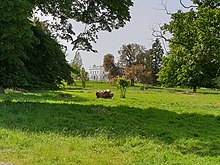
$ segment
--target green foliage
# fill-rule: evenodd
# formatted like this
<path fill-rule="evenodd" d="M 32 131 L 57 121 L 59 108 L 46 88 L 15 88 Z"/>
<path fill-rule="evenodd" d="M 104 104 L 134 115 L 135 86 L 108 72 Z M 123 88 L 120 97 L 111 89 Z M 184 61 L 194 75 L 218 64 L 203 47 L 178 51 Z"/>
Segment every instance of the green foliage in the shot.
<path fill-rule="evenodd" d="M 158 77 L 157 75 L 161 69 L 162 62 L 162 58 L 164 54 L 164 52 L 160 42 L 158 38 L 156 38 L 155 42 L 153 44 L 151 49 L 150 49 L 151 65 L 152 80 L 152 84 L 155 85 L 159 84 L 158 83 L 157 79 Z"/>
<path fill-rule="evenodd" d="M 77 50 L 73 59 L 70 64 L 70 66 L 71 66 L 73 70 L 71 74 L 72 78 L 76 80 L 79 79 L 80 79 L 81 70 L 83 65 L 81 56 L 79 52 Z"/>
<path fill-rule="evenodd" d="M 200 6 L 210 6 L 212 8 L 218 8 L 220 5 L 220 4 L 219 0 L 192 0 L 194 4 L 196 4 Z"/>
<path fill-rule="evenodd" d="M 219 76 L 215 78 L 214 81 L 214 87 L 220 89 L 220 76 Z"/>
<path fill-rule="evenodd" d="M 189 87 L 194 89 L 194 92 L 197 87 L 213 87 L 213 80 L 217 75 L 218 71 L 220 67 L 220 60 L 219 56 L 220 50 L 220 44 L 219 39 L 220 31 L 219 27 L 220 21 L 220 14 L 219 9 L 214 9 L 208 6 L 200 6 L 196 11 L 191 9 L 191 10 L 185 13 L 179 11 L 176 13 L 172 14 L 172 20 L 169 24 L 165 24 L 163 27 L 164 32 L 169 31 L 173 36 L 170 40 L 170 51 L 169 56 L 165 58 L 159 80 L 166 85 L 178 86 L 177 85 Z M 168 78 L 166 77 L 168 74 Z"/>
<path fill-rule="evenodd" d="M 88 71 L 87 73 L 83 67 L 80 72 L 80 78 L 82 82 L 82 88 L 85 88 L 86 86 L 86 81 L 88 81 L 89 80 L 88 75 Z"/>
<path fill-rule="evenodd" d="M 158 37 L 152 45 L 152 48 L 148 50 L 143 46 L 138 44 L 132 44 L 122 45 L 119 52 L 120 56 L 120 58 L 119 62 L 122 67 L 124 67 L 124 74 L 126 78 L 131 80 L 131 86 L 134 86 L 135 81 L 136 82 L 140 82 L 144 84 L 150 84 L 157 85 L 158 83 L 157 79 L 158 77 L 157 75 L 161 69 L 162 61 L 162 57 L 164 54 L 164 52 L 160 43 Z"/>
<path fill-rule="evenodd" d="M 122 98 L 125 98 L 126 93 L 127 89 L 129 86 L 129 81 L 128 81 L 123 77 L 118 77 L 117 82 L 117 86 L 120 91 L 121 96 L 120 94 L 121 99 Z"/>
<path fill-rule="evenodd" d="M 109 0 L 102 1 L 96 0 L 95 1 L 87 0 L 72 1 L 68 0 L 65 1 L 61 0 L 54 1 L 48 0 L 44 1 L 40 0 L 6 0 L 0 2 L 0 12 L 1 16 L 0 21 L 0 78 L 0 86 L 9 87 L 42 87 L 55 86 L 60 83 L 63 79 L 71 82 L 70 75 L 71 68 L 68 66 L 60 46 L 54 38 L 58 38 L 65 39 L 73 44 L 75 49 L 78 47 L 85 50 L 92 50 L 91 42 L 96 42 L 98 32 L 104 30 L 110 31 L 124 26 L 130 19 L 129 7 L 133 4 L 130 0 L 121 0 L 113 2 Z M 73 20 L 89 25 L 87 29 L 76 37 L 73 29 L 73 25 L 68 21 Z M 36 19 L 30 20 L 36 11 L 37 11 L 44 15 L 53 17 L 54 21 L 41 23 Z M 35 57 L 37 61 L 33 61 Z"/>
<path fill-rule="evenodd" d="M 19 85 L 28 83 L 24 77 L 27 71 L 24 66 L 24 62 L 28 57 L 25 52 L 25 48 L 30 45 L 33 40 L 33 33 L 31 30 L 31 26 L 29 20 L 26 18 L 31 16 L 32 12 L 31 4 L 26 1 L 20 0 L 12 1 L 6 0 L 0 2 L 0 16 L 1 14 L 0 21 L 0 78 L 0 86 L 5 86 L 14 85 L 14 82 L 17 82 Z M 18 8 L 20 10 L 14 10 Z"/>
<path fill-rule="evenodd" d="M 75 64 L 80 68 L 83 66 L 82 59 L 80 54 L 79 51 L 76 51 L 75 55 L 72 61 L 73 64 Z"/>
<path fill-rule="evenodd" d="M 128 67 L 134 64 L 138 64 L 142 62 L 144 62 L 146 53 L 146 48 L 144 46 L 137 44 L 129 44 L 125 45 L 122 45 L 122 46 L 119 51 L 120 59 L 120 61 L 119 59 L 121 65 L 125 67 Z"/>
<path fill-rule="evenodd" d="M 149 52 L 144 46 L 137 44 L 129 44 L 125 45 L 122 45 L 119 52 L 120 56 L 120 58 L 119 62 L 121 66 L 125 68 L 125 74 L 127 78 L 131 80 L 131 86 L 134 86 L 134 82 L 137 81 L 145 82 L 144 81 L 146 80 L 140 79 L 138 79 L 144 76 L 142 75 L 147 75 L 150 70 L 151 66 L 151 61 Z M 143 69 L 145 70 L 141 69 L 143 70 L 140 72 L 141 68 L 145 68 Z M 142 73 L 141 74 L 137 74 L 140 73 Z"/>
<path fill-rule="evenodd" d="M 72 82 L 71 73 L 72 69 L 67 62 L 65 58 L 65 55 L 60 46 L 55 39 L 52 38 L 51 35 L 47 33 L 41 29 L 33 26 L 32 29 L 33 32 L 36 40 L 32 45 L 31 47 L 26 48 L 27 52 L 29 56 L 29 60 L 25 61 L 25 67 L 27 68 L 28 72 L 32 74 L 36 78 L 35 82 L 29 82 L 32 86 L 36 85 L 48 87 L 50 86 L 55 88 L 57 84 L 61 84 L 63 80 L 64 80 L 70 83 Z"/>
<path fill-rule="evenodd" d="M 85 88 L 86 86 L 86 81 L 90 80 L 89 79 L 88 74 L 89 73 L 85 71 L 84 67 L 82 67 L 83 65 L 81 56 L 79 52 L 77 51 L 75 55 L 73 60 L 72 61 L 70 65 L 71 66 L 73 70 L 72 69 L 72 73 L 71 75 L 73 79 L 77 80 L 81 80 L 82 84 L 82 88 Z"/>
<path fill-rule="evenodd" d="M 72 70 L 65 58 L 65 55 L 62 50 L 60 45 L 52 38 L 50 34 L 46 33 L 41 27 L 34 24 L 37 26 L 32 26 L 30 30 L 32 31 L 33 37 L 33 42 L 26 46 L 22 48 L 24 53 L 25 57 L 20 58 L 20 61 L 18 65 L 18 59 L 15 57 L 14 61 L 8 61 L 10 58 L 7 57 L 0 61 L 4 64 L 1 66 L 5 69 L 0 73 L 2 77 L 0 81 L 0 85 L 1 84 L 6 87 L 10 87 L 33 88 L 56 88 L 58 84 L 61 84 L 61 81 L 64 80 L 71 82 L 72 80 L 70 76 L 71 70 Z M 15 56 L 12 53 L 11 58 Z"/>
<path fill-rule="evenodd" d="M 64 0 L 58 0 L 54 1 L 48 0 L 44 1 L 40 0 L 27 0 L 43 14 L 48 16 L 48 15 L 52 16 L 55 21 L 50 23 L 50 29 L 54 35 L 71 42 L 74 46 L 73 47 L 74 50 L 76 48 L 86 50 L 91 50 L 96 51 L 92 49 L 91 42 L 95 42 L 98 37 L 97 34 L 100 31 L 112 31 L 113 29 L 117 29 L 125 26 L 126 22 L 130 20 L 130 14 L 129 9 L 134 3 L 130 0 L 119 0 L 115 1 L 109 0 L 92 0 L 94 1 L 88 0 L 80 0 L 74 1 L 68 0 L 62 1 Z M 74 27 L 70 22 L 71 19 L 77 22 L 81 22 L 86 25 L 88 25 L 84 32 L 81 33 L 76 36 L 73 27 Z"/>

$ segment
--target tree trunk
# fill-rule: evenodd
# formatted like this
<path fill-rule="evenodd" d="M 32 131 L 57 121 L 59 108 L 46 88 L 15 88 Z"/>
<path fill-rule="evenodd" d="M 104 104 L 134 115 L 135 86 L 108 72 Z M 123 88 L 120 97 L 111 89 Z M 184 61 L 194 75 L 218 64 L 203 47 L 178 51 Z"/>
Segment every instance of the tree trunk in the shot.
<path fill-rule="evenodd" d="M 4 88 L 0 86 L 0 94 L 3 93 L 5 93 Z"/>
<path fill-rule="evenodd" d="M 134 86 L 134 79 L 131 79 L 131 86 Z"/>
<path fill-rule="evenodd" d="M 157 85 L 157 80 L 156 82 L 157 79 L 155 74 L 153 74 L 152 79 L 152 85 L 155 86 Z"/>
<path fill-rule="evenodd" d="M 82 81 L 82 88 L 84 89 L 86 86 L 86 82 L 84 81 Z"/>
<path fill-rule="evenodd" d="M 196 93 L 196 87 L 193 87 L 193 93 Z"/>

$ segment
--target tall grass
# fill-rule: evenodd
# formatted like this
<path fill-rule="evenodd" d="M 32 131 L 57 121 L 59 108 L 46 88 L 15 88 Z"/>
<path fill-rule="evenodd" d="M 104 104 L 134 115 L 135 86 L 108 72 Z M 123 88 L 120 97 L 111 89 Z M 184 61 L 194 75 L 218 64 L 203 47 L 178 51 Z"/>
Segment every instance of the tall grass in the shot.
<path fill-rule="evenodd" d="M 23 93 L 18 91 L 6 90 L 6 94 L 0 95 L 0 161 L 9 162 L 13 162 L 17 165 L 37 164 L 58 164 L 69 165 L 76 164 L 91 165 L 131 164 L 156 165 L 175 164 L 192 165 L 196 164 L 207 165 L 218 165 L 220 161 L 220 98 L 218 92 L 205 89 L 196 94 L 180 89 L 149 88 L 142 92 L 138 86 L 129 88 L 125 99 L 120 98 L 120 94 L 115 86 L 104 82 L 89 82 L 85 90 L 81 89 L 79 85 L 66 88 L 56 91 L 45 91 L 27 92 Z M 116 96 L 112 99 L 96 99 L 94 92 L 109 88 Z M 71 99 L 58 97 L 58 93 L 67 93 L 72 95 Z"/>

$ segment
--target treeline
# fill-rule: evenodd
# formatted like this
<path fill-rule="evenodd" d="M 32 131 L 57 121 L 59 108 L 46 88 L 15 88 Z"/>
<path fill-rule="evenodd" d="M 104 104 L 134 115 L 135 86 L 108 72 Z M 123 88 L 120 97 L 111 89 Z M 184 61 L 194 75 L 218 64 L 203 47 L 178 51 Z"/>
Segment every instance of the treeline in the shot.
<path fill-rule="evenodd" d="M 134 83 L 139 82 L 145 84 L 150 84 L 157 85 L 158 83 L 157 79 L 158 77 L 157 75 L 161 69 L 162 62 L 162 58 L 164 54 L 164 51 L 158 38 L 157 38 L 153 44 L 151 49 L 147 49 L 143 46 L 138 44 L 132 44 L 122 45 L 122 46 L 119 51 L 119 59 L 116 63 L 114 56 L 112 54 L 108 54 L 104 56 L 103 65 L 105 69 L 106 72 L 108 72 L 108 78 L 109 80 L 113 80 L 117 78 L 119 76 L 124 76 L 131 81 L 131 84 L 133 87 Z"/>
<path fill-rule="evenodd" d="M 58 0 L 54 1 L 44 0 L 17 0 L 15 1 L 5 0 L 0 2 L 0 87 L 45 88 L 52 88 L 56 87 L 64 80 L 70 83 L 74 82 L 71 76 L 72 72 L 86 81 L 87 74 L 83 68 L 79 71 L 74 70 L 74 66 L 70 66 L 65 59 L 65 54 L 62 47 L 57 40 L 61 38 L 71 42 L 74 50 L 78 49 L 94 51 L 92 47 L 92 42 L 96 42 L 98 31 L 111 31 L 125 26 L 126 22 L 131 19 L 129 9 L 133 4 L 131 0 L 118 0 L 113 3 L 109 0 L 102 1 L 98 0 L 90 0 L 68 1 Z M 214 88 L 220 87 L 220 4 L 219 0 L 191 0 L 193 5 L 185 6 L 181 0 L 179 3 L 189 11 L 184 12 L 180 10 L 171 14 L 171 21 L 162 26 L 159 31 L 153 30 L 154 36 L 163 39 L 169 43 L 169 51 L 167 55 L 162 58 L 163 52 L 158 38 L 153 44 L 152 48 L 148 50 L 143 46 L 136 44 L 123 45 L 119 51 L 120 59 L 116 63 L 113 55 L 109 54 L 105 56 L 103 65 L 109 73 L 109 79 L 122 75 L 131 80 L 131 84 L 138 82 L 173 87 L 177 86 L 191 88 L 196 92 L 196 89 L 201 87 Z M 74 20 L 87 25 L 85 31 L 79 34 L 75 34 L 73 27 L 69 20 Z M 36 12 L 53 17 L 53 21 L 49 22 L 41 22 L 33 17 Z M 172 34 L 170 38 L 165 37 L 167 33 Z"/>
<path fill-rule="evenodd" d="M 106 71 L 109 71 L 109 79 L 118 75 L 122 74 L 129 79 L 130 79 L 132 84 L 136 81 L 144 83 L 150 83 L 154 85 L 159 83 L 164 86 L 169 87 L 176 87 L 176 86 L 192 88 L 195 93 L 196 89 L 201 87 L 212 88 L 220 88 L 220 4 L 219 0 L 193 0 L 192 5 L 187 6 L 180 0 L 180 4 L 189 11 L 184 12 L 179 10 L 175 13 L 169 13 L 167 8 L 164 9 L 171 15 L 171 21 L 165 24 L 158 30 L 153 29 L 153 35 L 162 39 L 169 43 L 169 51 L 167 55 L 162 58 L 162 64 L 161 59 L 160 51 L 153 48 L 151 50 L 147 50 L 142 46 L 134 44 L 124 45 L 119 52 L 120 56 L 120 60 L 115 64 L 112 55 L 105 55 L 104 64 Z M 166 37 L 168 33 L 173 37 L 168 38 Z"/>

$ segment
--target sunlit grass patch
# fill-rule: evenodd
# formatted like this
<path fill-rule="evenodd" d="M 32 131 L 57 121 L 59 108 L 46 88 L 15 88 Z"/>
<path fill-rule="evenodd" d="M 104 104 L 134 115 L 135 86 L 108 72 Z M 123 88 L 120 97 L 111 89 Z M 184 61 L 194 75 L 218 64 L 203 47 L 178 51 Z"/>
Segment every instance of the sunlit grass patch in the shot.
<path fill-rule="evenodd" d="M 17 164 L 93 164 L 107 165 L 112 164 L 176 164 L 204 164 L 217 165 L 220 161 L 220 106 L 219 95 L 211 93 L 203 92 L 195 94 L 176 91 L 172 92 L 166 89 L 160 88 L 156 89 L 152 88 L 142 91 L 139 86 L 128 88 L 128 92 L 125 99 L 121 99 L 116 87 L 106 83 L 89 82 L 88 87 L 84 90 L 76 86 L 69 87 L 54 91 L 41 91 L 23 92 L 10 90 L 0 96 L 0 160 Z M 95 92 L 103 89 L 110 89 L 116 96 L 112 99 L 96 99 Z M 72 95 L 71 99 L 58 97 L 58 93 L 67 93 Z"/>

